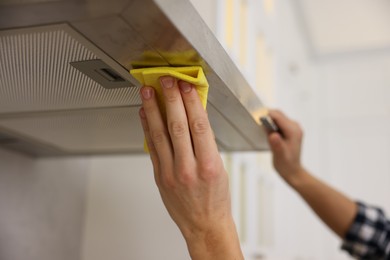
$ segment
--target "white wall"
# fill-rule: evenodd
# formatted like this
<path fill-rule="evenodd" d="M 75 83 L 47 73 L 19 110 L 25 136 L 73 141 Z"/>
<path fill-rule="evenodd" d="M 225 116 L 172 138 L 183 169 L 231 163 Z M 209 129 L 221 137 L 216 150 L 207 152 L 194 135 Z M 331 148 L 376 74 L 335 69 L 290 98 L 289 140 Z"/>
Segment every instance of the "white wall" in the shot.
<path fill-rule="evenodd" d="M 38 260 L 83 259 L 81 260 L 132 259 L 152 260 L 157 259 L 189 259 L 186 245 L 178 229 L 166 212 L 154 181 L 152 168 L 148 156 L 110 156 L 34 159 L 12 152 L 0 150 L 0 260 L 17 260 L 21 259 Z"/>
<path fill-rule="evenodd" d="M 57 260 L 80 259 L 82 230 L 84 219 L 86 172 L 88 165 L 84 159 L 50 159 L 36 160 L 14 153 L 6 151 L 0 149 L 0 260 L 17 260 L 21 259 L 36 260 Z"/>
<path fill-rule="evenodd" d="M 343 57 L 343 56 L 321 61 L 318 65 L 322 80 L 321 91 L 323 99 L 321 103 L 322 107 L 321 119 L 323 128 L 323 137 L 321 141 L 322 169 L 323 174 L 328 176 L 328 180 L 335 186 L 346 193 L 353 199 L 362 200 L 368 203 L 380 206 L 390 213 L 390 205 L 388 201 L 390 194 L 390 165 L 389 161 L 390 153 L 390 106 L 388 101 L 390 97 L 389 87 L 390 83 L 390 53 L 383 52 L 375 53 L 370 54 L 358 53 L 351 56 Z M 333 259 L 343 259 L 334 252 L 329 257 Z M 335 246 L 334 241 L 329 241 L 329 247 Z"/>
<path fill-rule="evenodd" d="M 330 176 L 335 184 L 356 198 L 364 199 L 390 210 L 390 205 L 387 200 L 390 196 L 390 163 L 388 159 L 390 155 L 390 72 L 390 52 L 356 55 L 350 58 L 343 58 L 323 61 L 319 66 L 323 79 L 323 111 L 322 118 L 326 132 L 326 138 L 323 143 L 328 155 L 325 159 L 328 166 Z"/>
<path fill-rule="evenodd" d="M 189 259 L 185 242 L 176 226 L 170 218 L 162 202 L 157 188 L 155 184 L 150 160 L 146 154 L 142 156 L 126 156 L 96 157 L 91 162 L 91 171 L 89 175 L 88 193 L 87 198 L 88 204 L 86 214 L 86 223 L 83 240 L 83 253 L 82 260 L 100 260 L 113 259 L 117 260 L 140 259 L 144 260 L 167 259 L 174 260 Z"/>

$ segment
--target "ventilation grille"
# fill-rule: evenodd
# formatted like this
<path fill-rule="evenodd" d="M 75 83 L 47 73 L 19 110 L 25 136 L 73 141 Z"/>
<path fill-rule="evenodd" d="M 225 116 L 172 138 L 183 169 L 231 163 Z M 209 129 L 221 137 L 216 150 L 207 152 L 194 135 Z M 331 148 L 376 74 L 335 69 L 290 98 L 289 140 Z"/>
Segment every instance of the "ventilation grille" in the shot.
<path fill-rule="evenodd" d="M 58 25 L 8 31 L 0 31 L 0 113 L 41 111 L 101 107 L 109 107 L 140 104 L 138 89 L 133 87 L 128 88 L 106 89 L 70 65 L 69 62 L 97 59 L 104 59 L 91 50 L 81 42 L 85 42 L 84 38 L 80 41 L 80 35 L 67 25 Z"/>
<path fill-rule="evenodd" d="M 0 119 L 0 127 L 5 129 L 25 138 L 34 140 L 42 144 L 46 144 L 69 153 L 98 152 L 115 152 L 142 151 L 143 147 L 143 134 L 138 115 L 139 107 L 131 107 L 127 108 L 116 108 L 100 110 L 93 110 L 75 111 L 51 113 L 51 115 L 46 113 L 24 117 Z"/>

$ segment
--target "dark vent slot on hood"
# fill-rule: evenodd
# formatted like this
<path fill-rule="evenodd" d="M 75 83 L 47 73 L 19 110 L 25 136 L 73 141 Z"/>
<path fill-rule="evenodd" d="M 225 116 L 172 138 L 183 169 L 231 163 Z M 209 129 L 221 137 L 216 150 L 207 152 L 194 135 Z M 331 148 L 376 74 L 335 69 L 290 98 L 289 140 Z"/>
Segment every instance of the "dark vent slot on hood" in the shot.
<path fill-rule="evenodd" d="M 112 82 L 121 82 L 125 81 L 124 79 L 112 70 L 108 68 L 102 68 L 96 71 L 98 73 L 108 80 Z"/>
<path fill-rule="evenodd" d="M 98 59 L 96 60 L 89 60 L 73 62 L 70 62 L 71 65 L 82 73 L 86 75 L 106 89 L 122 88 L 135 87 L 135 86 L 123 77 L 117 72 L 104 62 Z"/>

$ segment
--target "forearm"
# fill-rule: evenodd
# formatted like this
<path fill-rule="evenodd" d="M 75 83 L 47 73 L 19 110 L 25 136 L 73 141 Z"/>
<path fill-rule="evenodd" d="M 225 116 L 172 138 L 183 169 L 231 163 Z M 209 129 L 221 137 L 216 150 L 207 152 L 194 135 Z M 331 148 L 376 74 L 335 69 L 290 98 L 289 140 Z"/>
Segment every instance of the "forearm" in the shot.
<path fill-rule="evenodd" d="M 356 203 L 334 189 L 324 183 L 313 176 L 302 167 L 300 161 L 301 147 L 303 136 L 303 132 L 299 125 L 284 115 L 282 112 L 273 110 L 269 112 L 272 118 L 280 128 L 280 132 L 271 132 L 268 137 L 269 142 L 273 155 L 273 159 L 275 168 L 284 179 L 297 191 L 313 210 L 324 222 L 331 229 L 340 237 L 344 238 L 352 223 L 357 213 L 357 207 Z"/>
<path fill-rule="evenodd" d="M 303 168 L 293 182 L 289 184 L 295 189 L 327 226 L 335 232 L 340 238 L 344 238 L 352 223 L 357 211 L 357 207 L 356 203 L 341 193 L 326 184 L 313 176 Z"/>
<path fill-rule="evenodd" d="M 210 229 L 206 231 L 196 231 L 188 232 L 184 236 L 186 240 L 189 251 L 192 259 L 195 260 L 220 260 L 240 260 L 244 259 L 242 254 L 238 237 L 234 223 L 233 222 L 219 227 L 210 227 Z"/>

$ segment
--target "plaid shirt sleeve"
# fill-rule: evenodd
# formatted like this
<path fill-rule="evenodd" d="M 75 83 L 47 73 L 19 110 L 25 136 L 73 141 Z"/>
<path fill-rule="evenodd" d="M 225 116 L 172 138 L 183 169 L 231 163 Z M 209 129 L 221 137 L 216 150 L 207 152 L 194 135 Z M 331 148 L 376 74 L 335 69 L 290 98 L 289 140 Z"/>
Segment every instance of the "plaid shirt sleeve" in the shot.
<path fill-rule="evenodd" d="M 368 260 L 368 259 L 383 260 L 390 260 L 390 221 L 386 219 L 386 217 L 381 209 L 374 207 L 368 206 L 360 202 L 357 202 L 358 207 L 358 211 L 353 223 L 348 232 L 342 245 L 342 249 L 347 251 L 352 256 L 357 259 Z"/>

